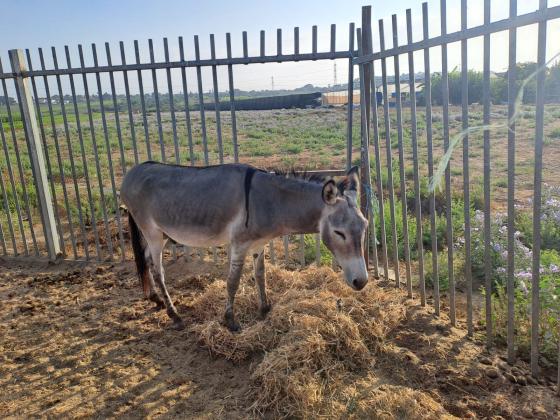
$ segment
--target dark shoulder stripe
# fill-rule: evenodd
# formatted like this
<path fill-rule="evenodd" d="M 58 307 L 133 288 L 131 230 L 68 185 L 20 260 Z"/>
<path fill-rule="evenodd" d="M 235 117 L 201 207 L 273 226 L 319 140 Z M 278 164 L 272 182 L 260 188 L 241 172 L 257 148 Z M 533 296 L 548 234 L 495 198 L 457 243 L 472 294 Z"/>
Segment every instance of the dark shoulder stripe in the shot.
<path fill-rule="evenodd" d="M 245 202 L 246 218 L 245 222 L 245 226 L 248 227 L 249 217 L 249 200 L 251 184 L 252 179 L 256 171 L 256 169 L 250 166 L 247 169 L 245 176 L 244 182 Z"/>

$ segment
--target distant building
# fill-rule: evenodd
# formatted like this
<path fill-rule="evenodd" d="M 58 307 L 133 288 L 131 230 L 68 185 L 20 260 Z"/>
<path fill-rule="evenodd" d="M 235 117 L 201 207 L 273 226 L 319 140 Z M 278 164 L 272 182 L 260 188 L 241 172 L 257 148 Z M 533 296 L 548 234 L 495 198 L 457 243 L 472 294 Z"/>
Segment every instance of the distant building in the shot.
<path fill-rule="evenodd" d="M 328 92 L 323 93 L 321 97 L 321 103 L 323 106 L 338 105 L 348 105 L 348 93 L 346 89 L 342 91 Z M 387 91 L 389 99 L 389 106 L 393 106 L 396 102 L 396 89 L 394 83 L 387 83 Z M 409 85 L 407 81 L 402 81 L 400 86 L 401 92 L 401 100 L 405 105 L 409 98 Z M 383 89 L 382 84 L 376 87 L 376 97 L 378 105 L 379 106 L 383 105 Z M 352 101 L 355 106 L 360 104 L 360 90 L 354 90 Z M 416 81 L 415 86 L 417 92 L 420 90 L 423 84 Z"/>
<path fill-rule="evenodd" d="M 403 106 L 409 104 L 410 92 L 410 87 L 408 82 L 402 81 L 400 85 L 401 101 Z M 394 83 L 392 84 L 387 84 L 388 103 L 390 107 L 394 107 L 396 103 L 396 87 Z M 383 87 L 384 86 L 380 85 L 376 87 L 377 96 L 379 105 L 382 105 L 383 93 Z M 415 91 L 418 92 L 422 89 L 424 83 L 416 82 L 415 85 Z M 379 98 L 381 98 L 381 103 L 379 103 Z"/>
<path fill-rule="evenodd" d="M 348 100 L 348 93 L 347 89 L 342 91 L 328 92 L 323 93 L 321 97 L 321 103 L 323 106 L 336 105 L 347 105 L 349 101 Z M 353 96 L 352 100 L 353 104 L 360 105 L 360 90 L 353 90 Z"/>

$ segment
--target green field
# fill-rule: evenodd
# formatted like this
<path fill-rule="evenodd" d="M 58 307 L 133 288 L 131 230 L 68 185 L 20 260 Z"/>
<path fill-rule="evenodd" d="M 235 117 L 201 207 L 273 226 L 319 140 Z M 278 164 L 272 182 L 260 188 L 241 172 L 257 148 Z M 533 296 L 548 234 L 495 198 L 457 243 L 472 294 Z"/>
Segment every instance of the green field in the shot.
<path fill-rule="evenodd" d="M 135 147 L 140 162 L 148 159 L 148 143 L 152 160 L 162 160 L 160 140 L 156 114 L 152 112 L 147 115 L 148 126 L 146 131 L 141 114 L 133 114 L 134 123 L 131 128 L 126 108 L 119 111 L 120 140 L 114 111 L 106 111 L 106 136 L 100 112 L 92 114 L 94 137 L 91 131 L 87 113 L 79 113 L 83 143 L 84 160 L 73 107 L 67 105 L 68 139 L 59 106 L 55 105 L 54 126 L 45 107 L 41 113 L 58 213 L 66 232 L 70 215 L 76 235 L 80 213 L 84 220 L 92 220 L 92 210 L 89 206 L 86 179 L 87 172 L 94 206 L 93 213 L 96 223 L 103 219 L 102 193 L 108 214 L 113 213 L 116 205 L 111 183 L 110 157 L 117 190 L 124 171 L 135 163 Z M 239 160 L 263 167 L 293 167 L 305 169 L 340 169 L 345 167 L 346 151 L 346 108 L 341 108 L 298 110 L 248 111 L 237 112 Z M 12 186 L 4 153 L 0 154 L 0 163 L 12 220 L 16 221 L 16 196 L 19 207 L 24 207 L 25 195 L 20 178 L 12 134 L 16 136 L 24 181 L 34 225 L 39 222 L 36 197 L 22 126 L 18 114 L 14 113 L 15 125 L 13 134 L 7 120 L 3 125 L 14 181 Z M 524 106 L 517 123 L 516 190 L 517 203 L 523 206 L 532 194 L 534 119 L 534 107 Z M 505 127 L 507 112 L 506 106 L 492 106 L 492 122 L 497 126 L 491 131 L 492 154 L 492 207 L 497 210 L 505 208 L 507 188 L 507 131 Z M 545 126 L 544 181 L 553 185 L 560 185 L 558 165 L 560 154 L 560 106 L 550 105 L 546 107 Z M 176 114 L 178 157 L 176 153 L 170 112 L 161 114 L 163 142 L 166 161 L 190 164 L 191 158 L 184 111 Z M 482 130 L 470 134 L 469 160 L 472 201 L 479 206 L 482 199 L 482 173 L 483 169 Z M 418 119 L 419 162 L 423 191 L 428 186 L 427 150 L 424 109 L 419 106 Z M 194 165 L 205 165 L 200 113 L 191 111 L 191 121 Z M 404 109 L 403 132 L 407 186 L 412 187 L 411 127 L 409 109 Z M 206 111 L 206 125 L 210 165 L 219 162 L 215 111 Z M 221 112 L 223 154 L 225 163 L 234 161 L 230 112 Z M 433 113 L 434 156 L 436 165 L 443 153 L 442 132 L 442 109 L 435 107 Z M 454 189 L 458 195 L 462 195 L 462 146 L 460 143 L 453 155 L 451 169 Z M 399 186 L 396 112 L 391 108 L 391 145 L 395 186 Z M 384 114 L 379 110 L 379 127 L 383 181 L 387 185 Z M 353 139 L 353 164 L 359 163 L 359 109 L 354 112 Z M 450 110 L 450 137 L 456 136 L 462 125 L 460 109 L 453 106 Z M 482 125 L 482 107 L 473 104 L 470 108 L 469 126 Z M 6 209 L 2 200 L 2 224 L 7 243 L 9 238 Z M 27 240 L 30 240 L 28 221 L 24 221 Z M 375 164 L 373 149 L 370 153 L 372 170 Z M 99 163 L 99 173 L 95 164 L 96 155 Z M 76 195 L 76 189 L 79 193 L 81 208 Z M 68 197 L 68 207 L 64 199 L 65 193 Z"/>

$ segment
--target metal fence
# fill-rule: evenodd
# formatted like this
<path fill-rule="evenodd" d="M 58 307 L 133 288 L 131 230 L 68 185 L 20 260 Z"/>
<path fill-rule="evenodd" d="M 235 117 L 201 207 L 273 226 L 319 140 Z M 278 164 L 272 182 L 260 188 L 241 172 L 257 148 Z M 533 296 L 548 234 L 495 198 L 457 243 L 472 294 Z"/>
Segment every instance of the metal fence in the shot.
<path fill-rule="evenodd" d="M 247 32 L 241 33 L 242 57 L 233 57 L 231 34 L 226 34 L 226 57 L 217 57 L 215 36 L 210 34 L 210 59 L 201 58 L 199 36 L 193 39 L 194 60 L 187 60 L 182 36 L 178 40 L 179 61 L 171 61 L 167 37 L 163 39 L 164 62 L 155 61 L 154 41 L 148 40 L 150 62 L 141 63 L 139 43 L 134 41 L 135 64 L 127 63 L 124 42 L 119 42 L 121 64 L 113 63 L 109 43 L 105 44 L 106 65 L 100 65 L 101 58 L 96 45 L 92 43 L 90 57 L 83 46 L 78 44 L 79 66 L 71 63 L 71 50 L 65 46 L 66 67 L 59 66 L 56 48 L 51 48 L 52 68 L 47 68 L 44 50 L 38 49 L 40 66 L 33 65 L 31 51 L 10 50 L 11 72 L 4 72 L 0 61 L 1 96 L 7 98 L 0 110 L 3 122 L 0 128 L 4 155 L 0 183 L 3 200 L 3 213 L 0 222 L 0 241 L 4 255 L 44 256 L 91 260 L 126 259 L 126 232 L 118 206 L 118 188 L 127 168 L 145 158 L 180 164 L 202 165 L 239 161 L 238 133 L 234 79 L 234 66 L 276 63 L 347 59 L 349 96 L 352 97 L 355 28 L 353 23 L 348 26 L 349 45 L 346 49 L 336 50 L 337 27 L 333 24 L 330 28 L 330 50 L 318 51 L 318 26 L 312 26 L 311 52 L 300 51 L 299 27 L 294 28 L 292 53 L 286 53 L 281 29 L 276 30 L 276 51 L 266 52 L 265 31 L 260 32 L 259 54 L 250 56 Z M 284 261 L 290 261 L 289 249 L 298 248 L 297 264 L 305 265 L 304 235 L 298 238 L 283 238 Z M 347 125 L 347 167 L 352 159 L 353 108 L 349 106 Z M 225 104 L 219 94 L 218 67 L 226 68 L 229 96 Z M 213 97 L 210 105 L 203 89 L 203 70 L 211 68 Z M 190 68 L 196 69 L 197 98 L 189 93 L 186 71 Z M 122 74 L 126 101 L 124 109 L 119 105 L 115 79 Z M 141 113 L 134 113 L 130 84 L 137 81 Z M 172 143 L 166 141 L 163 126 L 164 101 L 171 125 Z M 174 94 L 171 72 L 174 68 L 181 71 L 181 92 Z M 209 123 L 214 123 L 216 154 L 212 155 L 209 149 Z M 159 93 L 157 75 L 165 71 L 167 92 Z M 148 106 L 145 87 L 149 82 L 153 88 L 153 106 Z M 8 101 L 9 83 L 13 83 L 18 103 Z M 271 241 L 270 256 L 274 262 L 277 254 Z M 86 100 L 78 101 L 78 82 Z M 39 88 L 43 89 L 46 103 L 40 103 Z M 224 119 L 229 122 L 227 139 L 224 132 Z M 341 174 L 343 168 L 328 171 L 331 175 Z M 211 253 L 216 261 L 220 250 L 213 249 Z M 208 251 L 198 250 L 198 255 L 203 259 Z M 193 126 L 195 118 L 201 129 L 196 132 Z M 233 150 L 229 157 L 223 152 L 227 147 Z M 173 257 L 177 258 L 177 246 L 172 246 Z M 187 258 L 194 250 L 182 249 Z M 55 80 L 55 93 L 49 86 Z M 214 115 L 213 122 L 208 118 L 209 111 Z M 85 65 L 88 58 L 93 61 L 93 65 Z M 22 117 L 15 118 L 15 109 Z"/>
<path fill-rule="evenodd" d="M 372 141 L 376 171 L 375 178 L 380 224 L 385 227 L 385 218 L 390 217 L 390 233 L 381 228 L 380 243 L 384 276 L 389 277 L 388 260 L 392 261 L 395 273 L 401 273 L 399 250 L 397 243 L 397 224 L 402 222 L 404 259 L 408 292 L 412 295 L 410 239 L 407 224 L 407 191 L 403 145 L 404 127 L 410 132 L 415 217 L 416 221 L 417 265 L 419 291 L 422 305 L 426 305 L 425 260 L 423 253 L 422 211 L 420 186 L 422 169 L 419 164 L 417 101 L 414 83 L 415 74 L 414 51 L 423 52 L 424 72 L 425 131 L 427 152 L 427 175 L 431 180 L 437 174 L 434 157 L 434 146 L 432 70 L 429 65 L 436 46 L 441 55 L 442 122 L 443 152 L 452 154 L 454 140 L 462 142 L 462 187 L 464 227 L 464 274 L 466 294 L 466 318 L 469 337 L 475 334 L 473 299 L 471 192 L 473 187 L 470 176 L 472 137 L 475 129 L 483 133 L 484 247 L 485 331 L 487 346 L 494 346 L 494 309 L 492 303 L 494 268 L 492 264 L 491 197 L 491 171 L 490 152 L 492 137 L 491 101 L 490 92 L 491 34 L 503 31 L 509 32 L 509 65 L 507 73 L 508 98 L 507 117 L 507 281 L 505 287 L 507 295 L 507 338 L 508 362 L 515 362 L 517 353 L 518 327 L 516 316 L 515 295 L 518 288 L 515 241 L 516 221 L 515 182 L 516 122 L 520 106 L 518 98 L 520 88 L 516 76 L 516 39 L 517 29 L 527 25 L 538 24 L 536 87 L 532 205 L 533 209 L 532 225 L 533 237 L 530 307 L 530 361 L 532 375 L 539 376 L 539 345 L 542 339 L 539 329 L 540 311 L 541 190 L 543 165 L 544 103 L 544 86 L 546 62 L 547 22 L 560 17 L 560 7 L 547 7 L 547 0 L 540 0 L 538 11 L 518 16 L 516 0 L 509 0 L 509 18 L 494 22 L 490 20 L 490 0 L 484 0 L 484 25 L 467 28 L 467 0 L 461 0 L 461 29 L 453 33 L 447 33 L 447 13 L 445 0 L 440 0 L 441 35 L 430 38 L 427 2 L 422 5 L 423 40 L 414 42 L 412 38 L 412 19 L 410 9 L 406 14 L 407 42 L 399 44 L 397 15 L 392 16 L 392 49 L 385 48 L 384 20 L 379 21 L 379 51 L 373 52 L 372 40 L 375 36 L 372 27 L 370 7 L 363 7 L 359 55 L 353 62 L 359 65 L 362 102 L 361 113 L 363 122 L 362 144 L 369 145 Z M 371 92 L 377 88 L 373 83 L 375 65 L 380 63 L 383 92 L 387 98 L 387 60 L 393 60 L 395 75 L 400 75 L 399 58 L 402 54 L 408 62 L 408 80 L 411 97 L 410 106 L 410 125 L 406 128 L 403 124 L 399 77 L 395 77 L 396 103 L 396 127 L 391 127 L 390 111 L 386 100 L 380 112 L 372 100 Z M 479 127 L 469 126 L 469 89 L 467 51 L 468 40 L 483 36 L 483 121 Z M 447 253 L 447 270 L 449 283 L 448 302 L 450 323 L 456 325 L 457 299 L 454 266 L 454 217 L 452 211 L 453 179 L 450 160 L 446 165 L 444 154 L 445 218 Z M 449 94 L 448 45 L 460 41 L 461 59 L 461 122 L 460 135 L 450 139 L 450 107 Z M 429 197 L 428 213 L 431 242 L 434 313 L 439 316 L 442 305 L 438 272 L 438 253 L 435 192 L 432 188 Z M 400 186 L 395 185 L 392 172 L 392 148 L 397 148 Z M 402 221 L 397 220 L 395 188 L 399 190 L 403 216 Z M 382 129 L 385 137 L 386 162 L 381 161 Z M 391 145 L 391 132 L 397 132 L 397 147 Z M 385 162 L 388 176 L 384 185 L 381 170 Z M 383 202 L 389 200 L 389 215 L 385 214 Z M 371 196 L 367 195 L 361 198 L 364 209 Z M 362 159 L 368 161 L 367 148 L 363 148 Z M 374 271 L 378 270 L 378 261 L 373 259 Z M 396 284 L 399 285 L 401 275 L 396 275 Z M 367 184 L 370 177 L 366 174 L 363 182 Z M 394 243 L 388 244 L 388 233 Z M 383 126 L 378 120 L 382 117 Z"/>
<path fill-rule="evenodd" d="M 517 16 L 517 1 L 511 0 L 509 19 L 490 22 L 490 0 L 484 1 L 484 25 L 467 28 L 467 0 L 461 0 L 461 30 L 448 34 L 446 0 L 440 0 L 441 36 L 429 37 L 428 4 L 422 6 L 423 40 L 414 41 L 411 10 L 406 13 L 407 42 L 399 44 L 397 15 L 392 15 L 392 48 L 386 48 L 384 21 L 379 21 L 379 51 L 373 51 L 373 33 L 370 7 L 363 7 L 361 29 L 349 25 L 349 46 L 343 50 L 336 50 L 336 25 L 330 27 L 330 51 L 318 52 L 318 27 L 312 27 L 311 52 L 300 52 L 299 28 L 294 28 L 293 54 L 285 54 L 281 29 L 276 32 L 276 52 L 267 55 L 264 30 L 260 32 L 260 55 L 250 56 L 246 31 L 242 35 L 243 56 L 233 58 L 231 34 L 226 35 L 227 57 L 217 58 L 214 35 L 210 35 L 211 59 L 201 59 L 199 37 L 194 37 L 195 60 L 186 60 L 182 37 L 178 40 L 180 60 L 170 62 L 168 40 L 164 39 L 164 62 L 155 61 L 153 41 L 149 41 L 150 63 L 141 63 L 138 42 L 134 42 L 136 63 L 127 64 L 124 43 L 120 43 L 121 64 L 113 64 L 109 44 L 104 45 L 107 65 L 99 65 L 96 44 L 91 45 L 92 66 L 86 66 L 83 46 L 78 46 L 80 66 L 72 66 L 70 50 L 65 46 L 66 68 L 59 68 L 56 50 L 52 49 L 53 68 L 46 68 L 43 51 L 39 49 L 40 67 L 35 70 L 29 51 L 10 50 L 11 72 L 0 71 L 3 96 L 8 98 L 8 83 L 14 83 L 18 104 L 5 102 L 5 123 L 0 124 L 4 161 L 0 176 L 4 220 L 0 221 L 0 242 L 4 255 L 63 256 L 76 259 L 126 259 L 125 230 L 118 208 L 118 182 L 131 164 L 139 162 L 144 147 L 147 158 L 165 161 L 174 156 L 173 163 L 204 164 L 224 162 L 224 148 L 231 144 L 234 163 L 239 161 L 238 129 L 235 105 L 234 66 L 264 63 L 348 59 L 348 103 L 352 104 L 354 67 L 358 65 L 360 86 L 362 192 L 360 206 L 371 222 L 366 256 L 375 274 L 394 278 L 398 287 L 403 276 L 410 297 L 417 281 L 421 304 L 426 306 L 432 297 L 434 312 L 438 316 L 445 304 L 438 275 L 442 248 L 437 239 L 438 226 L 435 190 L 430 190 L 427 206 L 423 207 L 422 182 L 438 175 L 436 152 L 452 153 L 455 139 L 450 132 L 448 45 L 459 41 L 461 50 L 461 136 L 462 148 L 461 191 L 463 199 L 466 317 L 469 337 L 474 335 L 476 310 L 473 300 L 470 154 L 473 129 L 469 124 L 468 40 L 483 36 L 483 120 L 480 128 L 483 136 L 483 169 L 485 332 L 488 347 L 495 345 L 491 249 L 491 151 L 490 35 L 509 30 L 508 108 L 507 113 L 507 233 L 507 338 L 508 359 L 512 364 L 516 358 L 515 291 L 515 169 L 517 99 L 519 87 L 516 82 L 516 29 L 529 25 L 538 25 L 537 65 L 540 70 L 546 66 L 546 23 L 560 17 L 560 7 L 547 7 L 547 0 L 540 0 L 539 11 Z M 539 375 L 541 197 L 544 120 L 544 71 L 536 72 L 533 214 L 533 239 L 530 323 L 531 327 L 530 356 L 532 375 Z M 447 249 L 448 306 L 450 323 L 456 325 L 458 302 L 454 253 L 453 176 L 451 160 L 445 166 L 443 208 Z M 401 93 L 401 77 L 394 77 L 395 101 L 391 108 L 387 99 L 378 108 L 374 94 L 378 89 L 374 68 L 380 65 L 382 97 L 389 98 L 388 61 L 393 63 L 392 74 L 401 75 L 399 56 L 405 56 L 408 63 L 409 120 L 405 119 Z M 441 55 L 441 81 L 443 151 L 434 147 L 431 48 L 437 48 Z M 216 158 L 214 162 L 209 151 L 202 79 L 203 67 L 210 67 L 212 74 L 216 140 Z M 222 65 L 228 72 L 229 113 L 221 113 L 217 72 Z M 423 115 L 419 115 L 414 52 L 423 52 Z M 304 236 L 293 242 L 283 237 L 283 258 L 287 263 L 291 249 L 297 248 L 299 264 L 306 265 Z M 189 67 L 197 70 L 198 111 L 192 111 L 185 72 Z M 347 106 L 346 167 L 352 163 L 353 106 Z M 171 146 L 164 141 L 161 98 L 168 100 L 172 137 Z M 133 77 L 139 83 L 141 114 L 133 113 L 129 83 Z M 124 113 L 117 105 L 115 74 L 123 74 L 126 100 Z M 63 129 L 58 128 L 48 79 L 55 78 Z M 143 85 L 145 73 L 150 72 L 155 109 L 148 109 Z M 181 103 L 172 90 L 171 69 L 180 69 L 182 85 Z M 41 82 L 46 94 L 47 115 L 43 115 L 37 92 Z M 157 72 L 166 72 L 167 93 L 159 94 Z M 426 261 L 423 225 L 428 220 L 430 259 Z M 80 78 L 86 104 L 78 104 L 75 82 Z M 431 295 L 426 289 L 426 265 L 431 266 L 433 288 Z M 414 207 L 415 237 L 409 233 L 409 206 Z M 268 251 L 272 262 L 282 261 L 272 242 Z M 192 251 L 173 247 L 172 257 L 192 255 Z M 102 75 L 109 77 L 110 95 L 103 93 Z M 419 125 L 423 126 L 426 150 L 420 149 Z M 230 136 L 224 136 L 223 121 L 227 117 L 231 126 Z M 71 100 L 64 101 L 63 83 L 69 84 Z M 192 124 L 196 112 L 200 123 L 200 133 L 195 133 Z M 316 236 L 316 262 L 321 262 L 320 242 Z M 111 144 L 109 131 L 115 129 L 118 142 Z M 19 107 L 21 121 L 15 119 L 12 107 Z M 406 142 L 410 142 L 411 157 L 404 154 Z M 426 152 L 426 168 L 422 167 L 420 156 Z M 152 146 L 159 146 L 159 153 L 152 154 Z M 393 169 L 393 148 L 398 156 Z M 411 171 L 412 187 L 406 185 Z M 149 126 L 155 127 L 157 134 L 150 133 Z M 213 249 L 214 260 L 221 251 Z M 179 113 L 185 116 L 180 127 Z M 180 158 L 185 149 L 187 160 Z M 396 116 L 396 128 L 390 125 Z"/>

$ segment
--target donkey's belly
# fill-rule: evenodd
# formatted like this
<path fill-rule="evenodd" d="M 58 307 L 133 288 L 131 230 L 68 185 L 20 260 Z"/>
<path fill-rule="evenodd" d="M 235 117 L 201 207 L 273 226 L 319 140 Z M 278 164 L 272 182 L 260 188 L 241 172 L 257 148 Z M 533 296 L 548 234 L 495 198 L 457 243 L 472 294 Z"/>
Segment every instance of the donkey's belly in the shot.
<path fill-rule="evenodd" d="M 226 224 L 215 226 L 205 226 L 197 225 L 176 227 L 160 226 L 166 235 L 178 243 L 193 247 L 206 247 L 226 244 L 230 242 L 233 233 L 241 221 L 239 216 L 235 218 Z"/>

